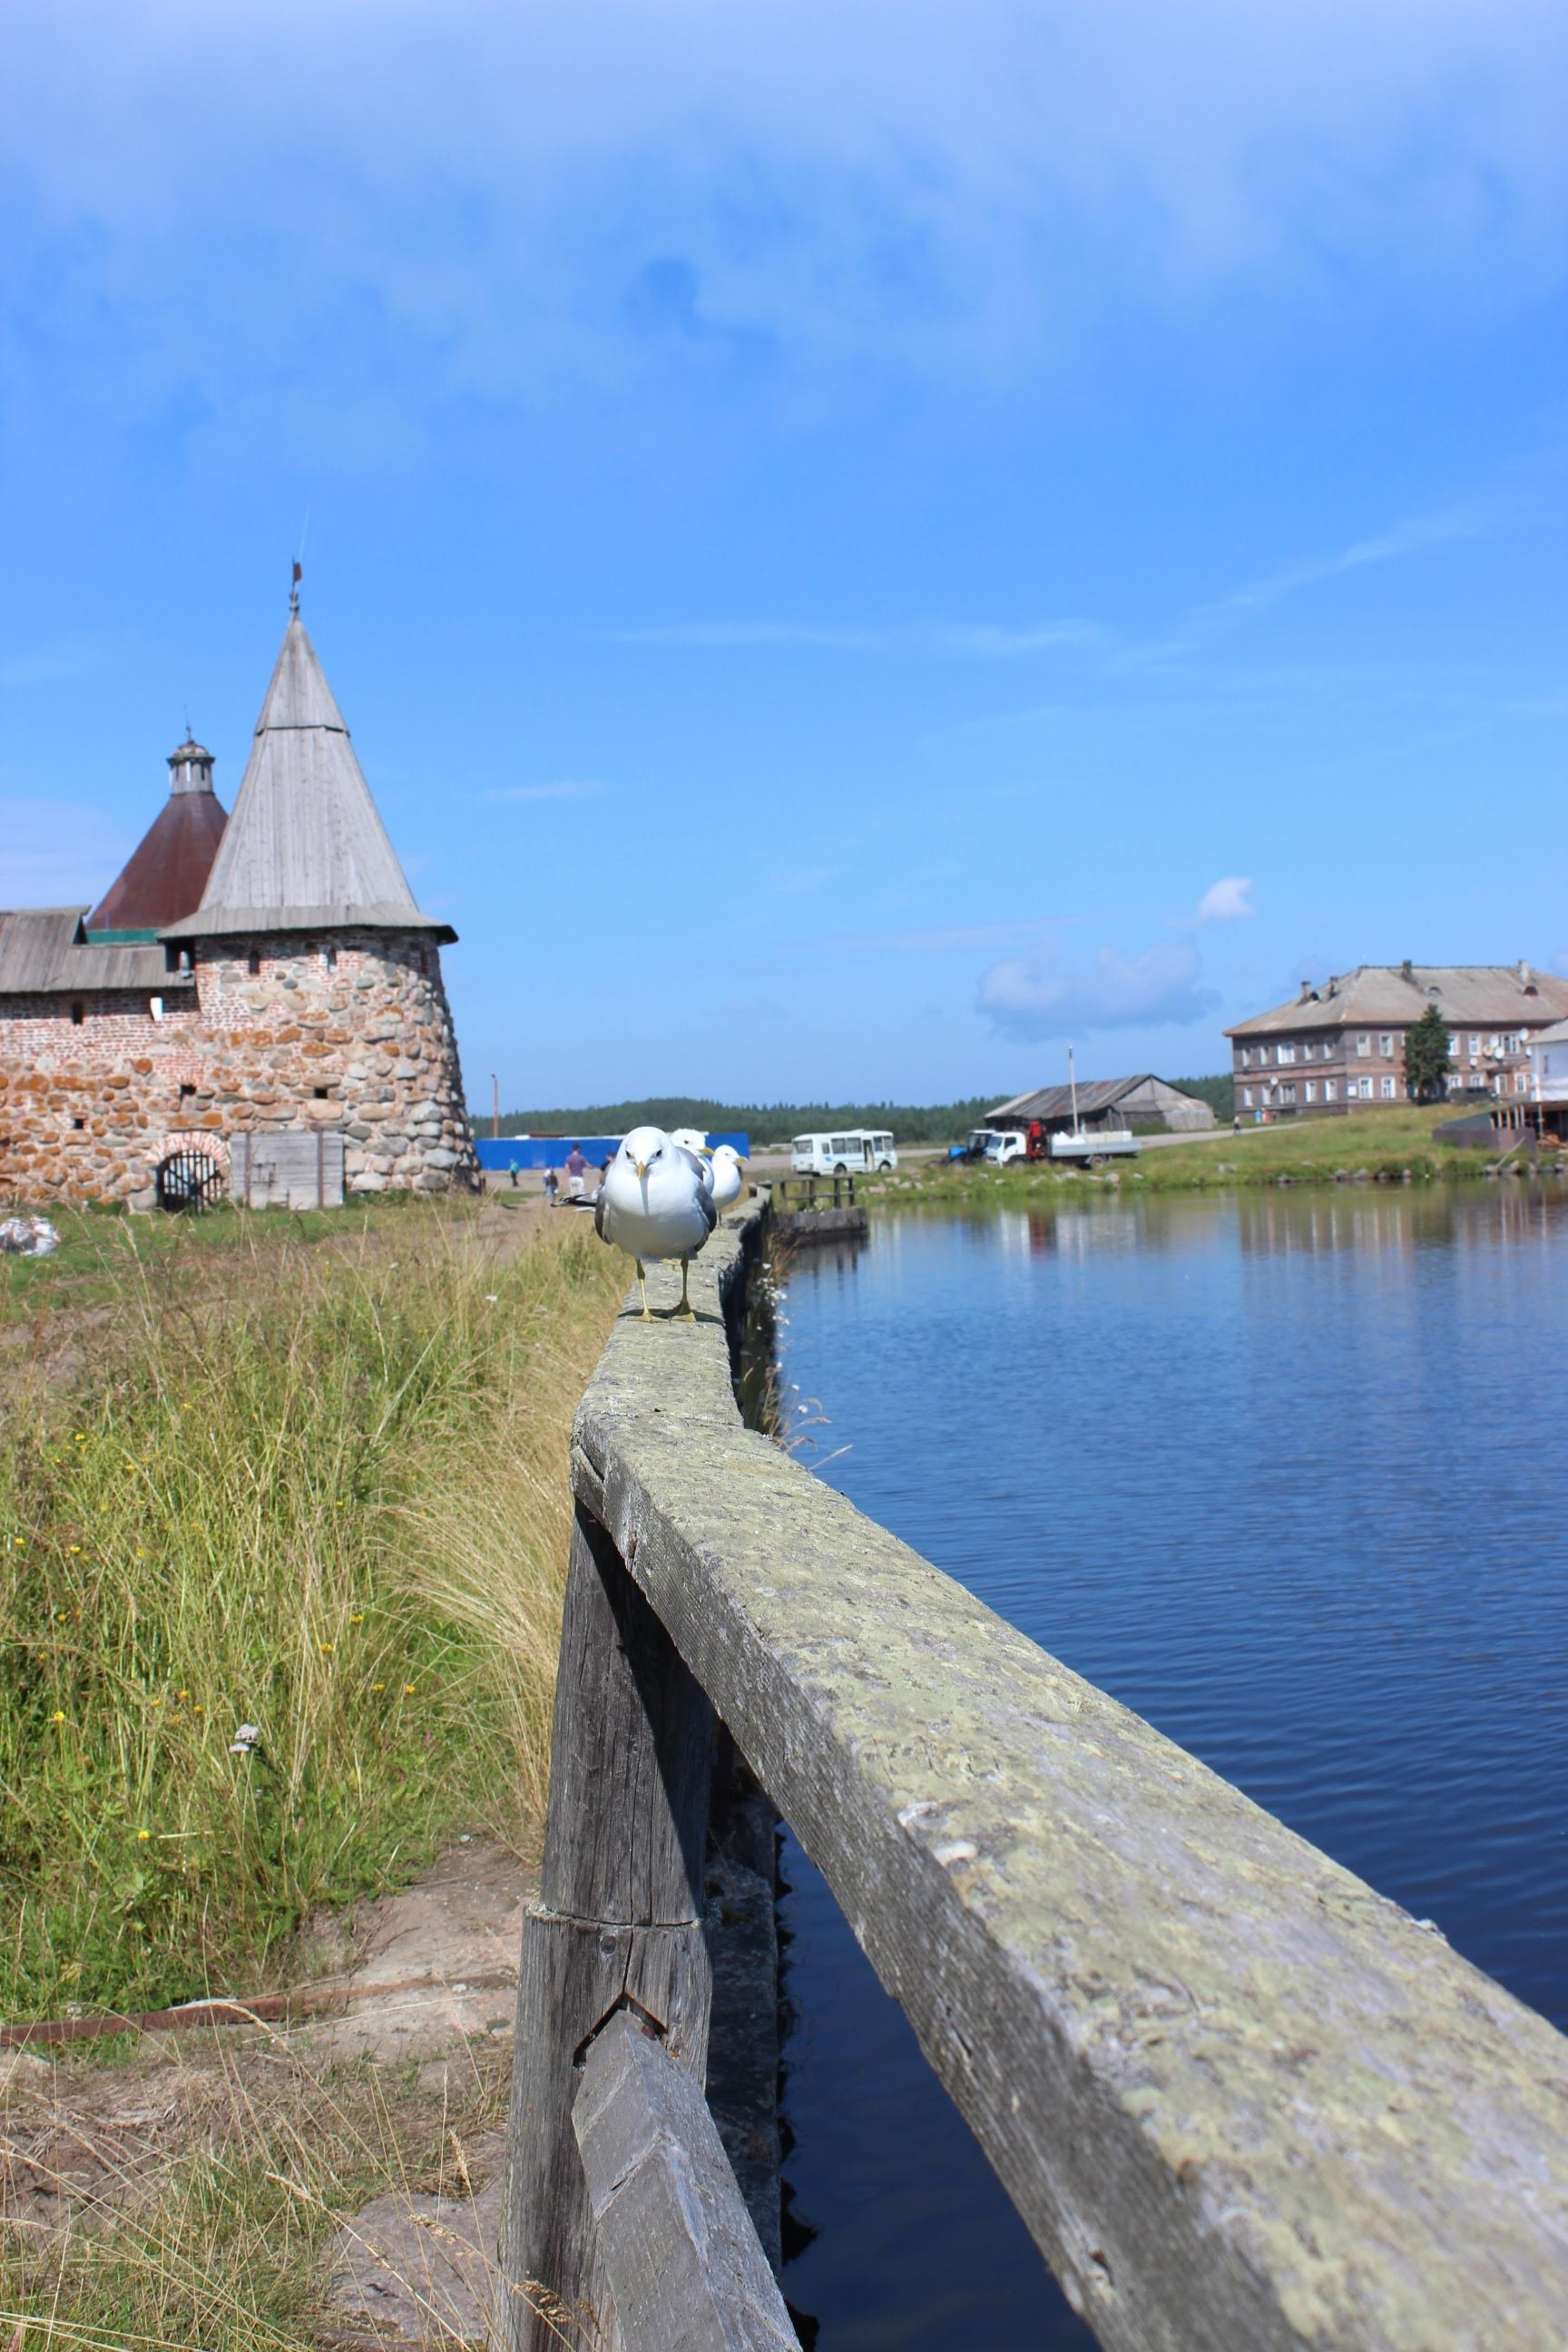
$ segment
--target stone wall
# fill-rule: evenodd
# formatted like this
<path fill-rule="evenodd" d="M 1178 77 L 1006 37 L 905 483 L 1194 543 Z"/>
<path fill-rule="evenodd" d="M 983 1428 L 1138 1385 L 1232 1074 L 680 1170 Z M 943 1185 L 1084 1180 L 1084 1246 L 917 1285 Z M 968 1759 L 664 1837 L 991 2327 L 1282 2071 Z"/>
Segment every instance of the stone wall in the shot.
<path fill-rule="evenodd" d="M 161 1021 L 153 1019 L 146 992 L 100 992 L 79 996 L 84 1019 L 72 1023 L 72 999 L 50 995 L 0 999 L 0 1202 L 127 1199 L 147 1189 L 167 1133 L 185 1123 L 193 1089 L 205 1066 L 195 989 L 171 976 Z"/>
<path fill-rule="evenodd" d="M 456 1038 L 436 948 L 426 935 L 367 932 L 200 942 L 194 987 L 172 975 L 161 1021 L 152 1018 L 145 993 L 107 994 L 83 1002 L 84 1021 L 73 1025 L 68 1000 L 48 997 L 0 1001 L 0 1200 L 146 1199 L 171 1135 L 324 1128 L 344 1134 L 347 1190 L 440 1192 L 476 1181 L 476 1165 L 466 1117 Z"/>

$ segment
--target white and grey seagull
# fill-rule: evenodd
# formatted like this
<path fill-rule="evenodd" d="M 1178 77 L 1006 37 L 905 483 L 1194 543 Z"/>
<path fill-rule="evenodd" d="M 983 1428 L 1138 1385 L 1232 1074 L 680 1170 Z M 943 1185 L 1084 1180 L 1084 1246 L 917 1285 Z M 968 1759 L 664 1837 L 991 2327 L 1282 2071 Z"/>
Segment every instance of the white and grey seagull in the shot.
<path fill-rule="evenodd" d="M 742 1157 L 731 1144 L 721 1144 L 708 1155 L 710 1164 L 710 1182 L 716 1212 L 721 1217 L 738 1201 L 744 1188 Z"/>
<path fill-rule="evenodd" d="M 595 1200 L 595 1224 L 599 1237 L 634 1257 L 641 1294 L 643 1319 L 651 1319 L 646 1291 L 645 1263 L 679 1257 L 682 1267 L 682 1297 L 671 1313 L 676 1317 L 692 1316 L 688 1292 L 689 1259 L 703 1248 L 718 1220 L 706 1163 L 657 1128 L 644 1126 L 633 1130 L 624 1138 Z"/>

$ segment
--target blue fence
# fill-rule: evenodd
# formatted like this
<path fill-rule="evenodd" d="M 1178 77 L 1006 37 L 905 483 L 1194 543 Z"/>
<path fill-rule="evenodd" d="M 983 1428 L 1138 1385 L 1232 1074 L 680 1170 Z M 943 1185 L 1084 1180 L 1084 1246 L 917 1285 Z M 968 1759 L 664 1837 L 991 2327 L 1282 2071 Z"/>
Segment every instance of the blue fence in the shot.
<path fill-rule="evenodd" d="M 476 1138 L 476 1150 L 481 1168 L 504 1174 L 514 1163 L 521 1171 L 542 1171 L 550 1166 L 561 1171 L 574 1141 L 595 1169 L 617 1150 L 621 1137 L 569 1135 Z M 713 1131 L 706 1139 L 710 1148 L 730 1143 L 742 1158 L 749 1157 L 749 1138 L 743 1133 Z"/>

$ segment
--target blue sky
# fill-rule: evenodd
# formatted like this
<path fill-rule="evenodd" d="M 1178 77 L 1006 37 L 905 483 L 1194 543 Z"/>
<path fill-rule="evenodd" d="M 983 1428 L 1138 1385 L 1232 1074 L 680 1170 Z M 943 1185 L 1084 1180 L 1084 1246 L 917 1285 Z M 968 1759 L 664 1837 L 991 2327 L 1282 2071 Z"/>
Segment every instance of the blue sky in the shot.
<path fill-rule="evenodd" d="M 304 613 L 416 894 L 462 935 L 447 963 L 472 1099 L 567 1103 L 676 1089 L 751 1098 L 1009 1092 L 1061 1074 L 1069 1037 L 1086 1074 L 1225 1067 L 1223 1024 L 1289 992 L 1299 974 L 1363 961 L 1568 961 L 1561 825 L 1568 693 L 1563 673 L 1568 16 L 1534 0 L 447 0 L 13 3 L 0 35 L 4 624 L 0 635 L 0 905 L 95 898 L 154 813 L 187 709 L 231 802 L 284 619 L 289 565 L 308 511 Z"/>

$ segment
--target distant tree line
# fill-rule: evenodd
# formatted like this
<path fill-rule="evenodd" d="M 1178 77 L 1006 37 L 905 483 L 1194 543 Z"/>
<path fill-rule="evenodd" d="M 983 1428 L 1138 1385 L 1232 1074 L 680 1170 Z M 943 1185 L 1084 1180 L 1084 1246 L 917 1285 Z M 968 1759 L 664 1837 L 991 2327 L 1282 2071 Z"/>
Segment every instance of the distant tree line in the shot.
<path fill-rule="evenodd" d="M 638 1125 L 746 1132 L 754 1147 L 783 1143 L 798 1133 L 857 1128 L 889 1129 L 901 1143 L 942 1142 L 956 1139 L 982 1122 L 1000 1097 L 995 1093 L 940 1104 L 915 1105 L 889 1102 L 738 1104 L 700 1097 L 651 1098 L 587 1106 L 513 1110 L 503 1114 L 500 1123 L 501 1135 L 535 1134 L 558 1136 L 621 1134 Z M 1227 1077 L 1171 1080 L 1172 1084 L 1213 1104 L 1217 1117 L 1228 1120 L 1234 1113 L 1234 1085 Z M 475 1134 L 490 1134 L 489 1118 L 469 1110 Z"/>
<path fill-rule="evenodd" d="M 1236 1114 L 1235 1077 L 1227 1074 L 1222 1076 L 1171 1078 L 1168 1083 L 1182 1091 L 1208 1102 L 1221 1122 L 1230 1122 Z"/>

